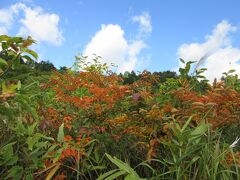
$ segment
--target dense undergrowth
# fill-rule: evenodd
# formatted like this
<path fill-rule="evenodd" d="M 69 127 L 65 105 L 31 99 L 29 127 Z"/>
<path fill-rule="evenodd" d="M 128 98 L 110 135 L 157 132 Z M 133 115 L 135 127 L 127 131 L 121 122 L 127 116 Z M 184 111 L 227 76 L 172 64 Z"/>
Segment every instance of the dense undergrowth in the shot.
<path fill-rule="evenodd" d="M 37 59 L 37 53 L 27 48 L 35 42 L 30 37 L 26 39 L 16 37 L 0 36 L 1 47 L 0 58 L 0 77 L 1 83 L 0 106 L 0 177 L 4 179 L 122 179 L 130 180 L 135 179 L 240 179 L 240 153 L 236 138 L 239 134 L 240 114 L 240 83 L 232 70 L 225 74 L 223 81 L 211 84 L 201 75 L 206 69 L 196 69 L 193 74 L 189 75 L 193 62 L 183 62 L 186 68 L 180 68 L 178 77 L 174 72 L 160 73 L 152 73 L 145 71 L 137 75 L 133 72 L 119 75 L 110 71 L 106 64 L 99 63 L 98 57 L 91 63 L 87 63 L 86 57 L 77 57 L 73 68 L 58 70 L 48 66 L 44 72 L 44 63 L 40 65 L 35 63 L 33 59 Z"/>

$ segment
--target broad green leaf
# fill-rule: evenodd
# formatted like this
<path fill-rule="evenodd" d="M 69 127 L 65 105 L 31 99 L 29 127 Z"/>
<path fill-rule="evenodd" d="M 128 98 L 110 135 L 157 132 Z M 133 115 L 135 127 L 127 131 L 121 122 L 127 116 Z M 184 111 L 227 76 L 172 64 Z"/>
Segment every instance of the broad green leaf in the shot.
<path fill-rule="evenodd" d="M 208 129 L 210 126 L 209 124 L 202 124 L 200 125 L 190 133 L 190 136 L 194 137 L 203 135 Z"/>
<path fill-rule="evenodd" d="M 36 59 L 38 59 L 38 54 L 34 51 L 29 49 L 23 48 L 22 51 L 27 53 L 31 55 Z"/>

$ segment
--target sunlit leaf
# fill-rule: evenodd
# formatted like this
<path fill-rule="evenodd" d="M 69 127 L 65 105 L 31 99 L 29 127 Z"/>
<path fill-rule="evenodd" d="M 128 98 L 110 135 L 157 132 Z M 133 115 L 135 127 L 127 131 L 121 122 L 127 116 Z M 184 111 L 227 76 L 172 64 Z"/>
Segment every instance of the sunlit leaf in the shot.
<path fill-rule="evenodd" d="M 62 143 L 64 139 L 64 122 L 59 128 L 57 139 L 58 142 Z"/>

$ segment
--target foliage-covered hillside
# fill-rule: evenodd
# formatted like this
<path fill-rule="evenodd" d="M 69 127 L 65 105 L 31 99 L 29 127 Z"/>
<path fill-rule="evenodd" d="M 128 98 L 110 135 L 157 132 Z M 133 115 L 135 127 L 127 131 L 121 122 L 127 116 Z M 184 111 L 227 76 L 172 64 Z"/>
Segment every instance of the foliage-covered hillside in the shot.
<path fill-rule="evenodd" d="M 99 63 L 98 57 L 92 63 L 88 63 L 85 57 L 77 57 L 73 68 L 62 67 L 58 70 L 49 62 L 35 62 L 39 55 L 29 48 L 35 42 L 31 38 L 11 37 L 2 34 L 0 38 L 0 81 L 1 85 L 0 108 L 0 177 L 4 179 L 114 179 L 208 179 L 240 179 L 240 154 L 237 136 L 239 136 L 240 118 L 240 84 L 232 69 L 224 75 L 223 81 L 211 84 L 201 75 L 206 69 L 197 69 L 189 76 L 192 62 L 184 62 L 185 68 L 179 68 L 179 75 L 171 71 L 151 73 L 145 70 L 141 73 L 129 72 L 119 75 L 110 71 L 108 65 Z"/>

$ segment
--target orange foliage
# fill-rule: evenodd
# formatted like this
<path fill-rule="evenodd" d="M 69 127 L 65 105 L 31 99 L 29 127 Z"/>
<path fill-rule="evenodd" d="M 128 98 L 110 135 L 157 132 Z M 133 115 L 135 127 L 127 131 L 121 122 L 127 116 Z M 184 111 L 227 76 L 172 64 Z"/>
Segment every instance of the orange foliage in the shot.
<path fill-rule="evenodd" d="M 74 157 L 76 161 L 78 161 L 80 160 L 82 156 L 86 156 L 85 148 L 87 145 L 91 140 L 91 137 L 83 138 L 81 134 L 74 139 L 70 136 L 68 135 L 64 137 L 64 142 L 67 143 L 67 148 L 64 149 L 61 154 L 60 159 L 61 160 L 66 159 L 64 158 Z"/>
<path fill-rule="evenodd" d="M 71 128 L 74 120 L 76 119 L 76 115 L 79 110 L 84 110 L 86 114 L 87 112 L 95 115 L 96 118 L 101 118 L 101 114 L 106 114 L 106 112 L 111 112 L 111 109 L 115 107 L 115 104 L 125 97 L 127 95 L 133 91 L 127 86 L 121 85 L 122 79 L 115 74 L 107 75 L 103 75 L 96 72 L 81 72 L 78 74 L 73 75 L 67 74 L 61 74 L 56 71 L 54 77 L 51 78 L 49 83 L 45 84 L 44 88 L 48 89 L 52 89 L 55 93 L 55 100 L 61 105 L 63 109 L 67 106 L 71 107 L 72 111 L 72 115 L 63 111 L 63 116 L 59 117 L 60 121 L 65 123 L 67 128 Z M 54 121 L 58 118 L 51 118 L 52 121 Z M 52 114 L 50 111 L 49 114 Z M 56 114 L 54 111 L 53 114 Z M 60 125 L 61 123 L 57 124 Z"/>
<path fill-rule="evenodd" d="M 214 128 L 228 124 L 235 123 L 238 121 L 240 114 L 240 93 L 230 87 L 226 87 L 223 82 L 217 84 L 214 86 L 209 86 L 209 90 L 204 95 L 198 94 L 195 92 L 190 90 L 188 86 L 183 87 L 179 89 L 173 93 L 176 97 L 178 97 L 182 104 L 182 107 L 178 108 L 177 115 L 179 119 L 183 119 L 192 115 L 193 115 L 196 122 L 204 121 L 212 124 Z"/>
<path fill-rule="evenodd" d="M 115 74 L 105 75 L 93 71 L 91 72 L 81 72 L 77 74 L 61 74 L 56 72 L 53 78 L 44 87 L 55 91 L 55 99 L 58 103 L 59 110 L 52 108 L 47 109 L 45 116 L 50 120 L 54 127 L 58 127 L 64 122 L 66 128 L 70 131 L 72 127 L 80 121 L 85 118 L 88 124 L 82 124 L 75 127 L 81 134 L 85 134 L 88 138 L 97 133 L 109 133 L 114 140 L 119 141 L 126 135 L 134 136 L 137 140 L 136 144 L 140 142 L 147 144 L 146 148 L 147 152 L 146 157 L 149 159 L 156 156 L 157 143 L 163 139 L 172 137 L 169 127 L 164 117 L 173 117 L 179 122 L 183 122 L 193 115 L 193 121 L 197 123 L 204 121 L 212 124 L 214 128 L 220 126 L 230 123 L 236 122 L 240 114 L 240 93 L 229 87 L 227 87 L 222 83 L 218 83 L 213 86 L 209 86 L 209 90 L 201 94 L 193 89 L 188 81 L 179 81 L 181 87 L 175 91 L 169 92 L 177 101 L 169 101 L 162 103 L 156 101 L 156 97 L 163 95 L 153 90 L 157 84 L 159 78 L 149 72 L 145 71 L 140 75 L 141 79 L 135 82 L 131 85 L 122 85 L 122 79 Z M 66 136 L 65 142 L 68 142 L 68 147 L 61 153 L 61 159 L 71 156 L 77 158 L 77 151 L 76 146 L 78 146 L 82 136 L 76 139 Z M 129 109 L 122 108 L 120 104 L 126 101 Z M 84 156 L 84 151 L 82 151 L 80 156 Z"/>
<path fill-rule="evenodd" d="M 239 152 L 235 152 L 234 154 L 231 153 L 227 154 L 226 161 L 227 165 L 230 166 L 234 166 L 235 164 L 239 166 L 240 166 L 240 151 L 237 151 Z"/>

